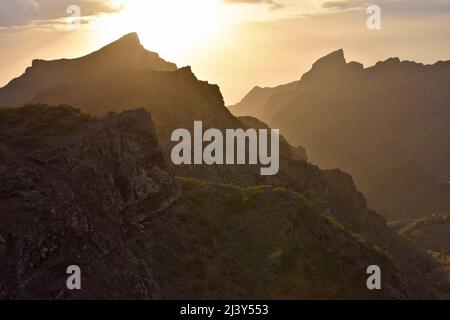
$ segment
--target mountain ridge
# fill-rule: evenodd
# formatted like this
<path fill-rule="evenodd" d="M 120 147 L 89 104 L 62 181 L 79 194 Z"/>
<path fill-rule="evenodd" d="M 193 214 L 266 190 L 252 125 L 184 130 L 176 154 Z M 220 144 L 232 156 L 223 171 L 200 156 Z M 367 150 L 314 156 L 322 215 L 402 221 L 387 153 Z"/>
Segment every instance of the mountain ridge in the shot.
<path fill-rule="evenodd" d="M 115 72 L 120 72 L 125 69 L 138 67 L 142 69 L 158 71 L 175 71 L 177 66 L 160 58 L 158 54 L 147 50 L 142 46 L 136 33 L 131 33 L 126 35 L 114 42 L 90 54 L 74 59 L 66 59 L 48 60 L 34 59 L 31 66 L 27 68 L 22 75 L 12 80 L 0 90 L 0 104 L 9 105 L 20 105 L 31 101 L 35 95 L 56 85 L 69 85 L 74 82 L 81 81 L 90 77 L 100 76 L 104 77 Z M 36 78 L 40 78 L 37 83 L 32 80 Z"/>
<path fill-rule="evenodd" d="M 229 108 L 235 114 L 259 114 L 262 121 L 281 129 L 288 140 L 305 147 L 312 161 L 325 168 L 342 168 L 354 176 L 359 189 L 363 191 L 372 207 L 390 219 L 402 219 L 450 209 L 450 196 L 445 185 L 450 176 L 448 161 L 450 157 L 450 147 L 445 138 L 450 135 L 448 124 L 449 114 L 449 99 L 447 87 L 450 82 L 450 61 L 441 61 L 428 65 L 392 58 L 387 59 L 367 68 L 355 62 L 346 63 L 342 50 L 338 50 L 320 59 L 299 81 L 293 82 L 290 90 L 268 89 L 259 89 L 259 96 L 251 98 L 259 102 L 256 109 L 252 99 L 245 99 L 239 104 Z"/>

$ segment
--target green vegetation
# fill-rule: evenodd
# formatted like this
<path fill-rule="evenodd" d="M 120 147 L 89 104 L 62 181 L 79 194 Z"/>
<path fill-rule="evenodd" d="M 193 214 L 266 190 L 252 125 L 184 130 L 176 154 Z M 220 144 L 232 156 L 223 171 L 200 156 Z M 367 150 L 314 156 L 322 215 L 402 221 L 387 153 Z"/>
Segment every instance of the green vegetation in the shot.
<path fill-rule="evenodd" d="M 50 107 L 46 105 L 28 105 L 18 108 L 0 108 L 0 120 L 2 124 L 1 130 L 4 135 L 11 137 L 11 142 L 15 142 L 13 147 L 30 146 L 37 144 L 43 144 L 44 140 L 52 137 L 56 138 L 68 135 L 83 128 L 92 118 L 90 115 L 82 114 L 80 110 L 68 106 L 62 105 L 55 107 Z"/>
<path fill-rule="evenodd" d="M 191 178 L 179 178 L 182 191 L 176 206 L 169 208 L 164 217 L 179 227 L 159 232 L 162 236 L 172 238 L 171 234 L 184 234 L 183 239 L 191 239 L 180 247 L 171 248 L 170 259 L 165 259 L 167 248 L 161 248 L 160 256 L 166 260 L 168 269 L 173 268 L 173 275 L 179 281 L 190 284 L 182 287 L 198 288 L 194 291 L 184 292 L 187 297 L 203 297 L 214 298 L 217 291 L 226 290 L 233 293 L 233 285 L 252 289 L 252 296 L 260 298 L 332 298 L 337 296 L 341 297 L 362 289 L 361 294 L 366 294 L 366 288 L 357 286 L 352 274 L 347 272 L 350 268 L 364 275 L 368 257 L 373 261 L 385 261 L 376 249 L 357 237 L 332 218 L 321 216 L 308 200 L 300 194 L 287 191 L 282 188 L 265 185 L 242 188 L 231 185 L 214 184 Z M 176 270 L 178 265 L 183 266 L 183 272 Z M 230 287 L 224 289 L 224 282 Z M 219 296 L 227 296 L 222 292 Z"/>

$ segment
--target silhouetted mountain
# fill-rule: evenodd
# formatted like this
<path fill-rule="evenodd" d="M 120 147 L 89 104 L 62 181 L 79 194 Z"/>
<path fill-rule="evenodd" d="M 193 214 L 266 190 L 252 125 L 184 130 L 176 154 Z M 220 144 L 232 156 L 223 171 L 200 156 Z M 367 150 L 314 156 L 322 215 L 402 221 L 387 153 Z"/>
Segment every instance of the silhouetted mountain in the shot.
<path fill-rule="evenodd" d="M 260 106 L 264 106 L 268 98 L 276 95 L 281 94 L 286 91 L 290 91 L 294 89 L 299 82 L 294 82 L 285 85 L 281 85 L 273 88 L 268 87 L 266 88 L 262 88 L 257 86 L 252 89 L 240 102 L 231 108 L 232 113 L 237 116 L 248 116 L 250 115 L 260 119 L 265 119 L 269 118 L 263 113 L 268 110 L 264 110 Z"/>
<path fill-rule="evenodd" d="M 430 212 L 446 211 L 450 209 L 450 139 L 450 98 L 450 61 L 427 65 L 391 58 L 372 67 L 366 68 L 355 62 L 346 63 L 343 51 L 339 50 L 318 60 L 300 80 L 284 87 L 290 90 L 268 89 L 258 90 L 259 97 L 252 95 L 252 102 L 247 98 L 231 109 L 236 115 L 249 111 L 251 115 L 259 114 L 266 123 L 281 130 L 288 140 L 306 147 L 311 161 L 325 168 L 339 167 L 353 175 L 358 186 L 368 198 L 369 204 L 386 217 L 395 219 L 420 216 Z M 259 110 L 255 110 L 253 101 L 259 101 Z"/>
<path fill-rule="evenodd" d="M 163 167 L 158 147 L 152 144 L 148 161 L 152 164 L 155 156 L 163 173 L 173 171 L 174 175 L 183 177 L 179 204 L 189 209 L 187 213 L 174 204 L 167 207 L 164 215 L 148 220 L 146 216 L 173 198 L 169 195 L 156 203 L 156 208 L 141 211 L 139 202 L 131 204 L 130 214 L 142 220 L 137 229 L 152 230 L 129 247 L 139 251 L 157 250 L 155 258 L 164 266 L 155 270 L 162 280 L 156 284 L 167 291 L 159 291 L 151 297 L 207 297 L 207 292 L 215 292 L 209 297 L 274 297 L 279 287 L 273 293 L 268 289 L 241 286 L 233 281 L 233 291 L 224 291 L 228 282 L 220 283 L 214 270 L 230 271 L 214 257 L 223 255 L 232 266 L 242 267 L 242 271 L 233 271 L 232 279 L 248 279 L 252 274 L 259 275 L 248 280 L 254 285 L 264 283 L 263 269 L 269 266 L 260 259 L 267 254 L 276 260 L 280 257 L 291 257 L 292 244 L 276 249 L 264 245 L 258 240 L 247 247 L 236 248 L 235 244 L 247 239 L 244 230 L 261 227 L 260 231 L 250 233 L 251 239 L 265 238 L 265 244 L 291 242 L 290 224 L 296 230 L 295 216 L 285 218 L 287 230 L 277 225 L 275 233 L 268 227 L 274 216 L 298 211 L 305 200 L 296 201 L 294 194 L 300 194 L 313 204 L 313 210 L 317 216 L 313 222 L 303 221 L 312 233 L 301 231 L 301 236 L 321 244 L 313 256 L 293 254 L 293 273 L 301 283 L 311 275 L 307 270 L 321 270 L 318 279 L 305 284 L 310 292 L 294 291 L 284 297 L 349 297 L 352 293 L 346 287 L 353 275 L 356 286 L 365 285 L 359 277 L 367 277 L 361 264 L 381 263 L 387 270 L 389 285 L 387 290 L 379 293 L 382 297 L 431 297 L 440 294 L 435 286 L 445 280 L 436 276 L 439 265 L 432 258 L 410 241 L 388 228 L 383 218 L 368 208 L 362 194 L 356 188 L 350 175 L 338 170 L 323 170 L 302 160 L 286 140 L 281 139 L 280 173 L 275 176 L 260 176 L 259 167 L 246 165 L 226 166 L 187 165 Z M 171 149 L 170 134 L 177 128 L 192 129 L 194 120 L 203 120 L 204 129 L 211 127 L 221 129 L 266 126 L 255 119 L 236 119 L 224 105 L 219 87 L 197 79 L 189 67 L 168 71 L 151 70 L 135 65 L 108 73 L 99 73 L 94 76 L 81 77 L 68 84 L 57 84 L 35 94 L 30 101 L 55 104 L 71 104 L 88 113 L 100 115 L 141 107 L 151 112 L 159 142 L 167 155 Z M 121 189 L 128 200 L 139 188 L 140 179 L 133 176 L 147 175 L 146 167 L 130 174 L 133 184 L 127 178 L 107 179 L 109 173 L 95 168 L 105 160 L 122 163 L 123 154 L 111 154 L 115 149 L 103 152 L 103 145 L 109 143 L 92 138 L 99 148 L 79 157 L 100 157 L 92 166 L 83 159 L 75 160 L 75 167 L 88 165 L 95 181 L 96 177 L 109 181 L 112 191 L 103 190 L 106 194 L 98 197 L 100 203 Z M 11 123 L 18 136 L 29 127 L 36 129 L 49 126 L 41 123 L 41 117 L 28 121 L 26 113 Z M 260 206 L 249 206 L 234 196 L 245 199 L 250 196 L 246 190 L 261 190 L 261 185 L 273 185 L 267 190 L 268 196 L 259 202 Z M 141 145 L 147 138 L 154 142 L 154 135 L 144 130 L 135 133 L 128 125 L 118 127 L 129 131 L 136 140 L 129 143 Z M 328 269 L 325 254 L 330 243 L 337 244 L 338 254 L 331 254 L 334 260 Z M 188 273 L 182 266 L 187 263 L 199 265 L 207 271 L 196 274 Z M 343 284 L 333 282 L 334 292 L 321 291 L 322 285 L 328 284 L 346 272 Z M 169 237 L 160 247 L 155 246 L 151 233 Z M 5 143 L 5 154 L 15 161 L 16 150 Z M 355 290 L 355 297 L 367 297 L 371 293 L 350 287 Z M 177 277 L 184 277 L 194 288 L 176 283 Z M 78 74 L 89 74 L 89 64 L 79 66 Z M 246 220 L 246 215 L 262 214 L 261 221 Z M 236 263 L 233 251 L 249 253 Z M 273 198 L 280 191 L 287 197 L 279 203 Z M 28 237 L 18 228 L 12 239 Z M 116 137 L 126 132 L 112 132 L 111 145 L 115 145 Z M 206 182 L 192 186 L 191 176 Z M 39 74 L 33 74 L 28 81 L 39 83 Z M 324 219 L 326 232 L 322 235 L 318 226 Z M 374 249 L 381 256 L 386 256 L 387 260 L 378 260 L 373 253 Z M 291 273 L 281 273 L 280 280 L 287 281 Z M 58 150 L 43 148 L 45 153 L 60 154 Z M 106 119 L 122 118 L 128 116 L 110 114 Z M 256 256 L 251 255 L 252 248 L 264 250 Z M 67 163 L 63 162 L 56 172 L 63 172 Z M 304 259 L 306 265 L 301 272 L 299 259 Z M 6 110 L 4 115 L 8 124 L 11 111 Z M 115 167 L 107 163 L 105 170 L 115 171 Z M 283 236 L 281 242 L 273 238 L 274 233 Z M 222 216 L 241 212 L 243 217 Z M 194 242 L 198 245 L 188 250 L 186 244 Z M 130 157 L 138 156 L 142 151 L 130 152 Z M 183 219 L 193 219 L 193 225 L 187 225 Z M 353 259 L 345 253 L 350 245 Z M 174 224 L 164 224 L 169 217 L 174 220 Z M 120 294 L 120 289 L 112 289 L 111 294 Z M 222 238 L 217 238 L 221 229 L 225 233 Z M 227 242 L 232 234 L 236 243 Z M 12 210 L 4 214 L 8 217 L 14 214 Z M 154 192 L 159 195 L 160 187 L 155 187 Z M 150 289 L 144 292 L 143 297 L 148 297 Z M 149 174 L 149 180 L 160 179 Z M 303 249 L 313 250 L 307 243 Z M 424 282 L 432 276 L 432 284 Z M 209 288 L 207 279 L 215 284 Z M 336 220 L 335 228 L 328 225 Z M 262 263 L 254 265 L 253 258 Z M 144 125 L 138 121 L 136 129 Z M 231 189 L 222 184 L 235 185 Z M 354 243 L 354 239 L 360 239 L 360 244 Z M 205 280 L 199 283 L 197 275 Z M 99 139 L 105 135 L 98 131 Z M 169 185 L 172 178 L 168 177 L 166 181 Z M 154 262 L 144 265 L 144 270 Z M 141 160 L 129 159 L 130 163 Z M 199 226 L 204 233 L 198 234 Z M 51 170 L 52 160 L 47 164 Z"/>
<path fill-rule="evenodd" d="M 29 101 L 39 93 L 53 88 L 57 86 L 63 87 L 70 86 L 74 83 L 89 82 L 97 78 L 106 78 L 130 68 L 138 68 L 142 70 L 169 71 L 173 71 L 177 69 L 176 65 L 165 61 L 159 57 L 156 53 L 148 51 L 140 44 L 138 37 L 136 33 L 131 33 L 97 51 L 83 57 L 75 59 L 63 59 L 50 61 L 38 60 L 33 60 L 32 66 L 28 68 L 23 75 L 11 81 L 10 83 L 0 90 L 0 104 L 7 105 L 18 105 L 23 104 Z"/>

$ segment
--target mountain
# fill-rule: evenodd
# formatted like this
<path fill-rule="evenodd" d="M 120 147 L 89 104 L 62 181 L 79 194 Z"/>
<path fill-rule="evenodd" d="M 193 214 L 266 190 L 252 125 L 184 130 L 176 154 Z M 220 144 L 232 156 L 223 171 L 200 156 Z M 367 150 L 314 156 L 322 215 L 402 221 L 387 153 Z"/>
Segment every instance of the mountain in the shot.
<path fill-rule="evenodd" d="M 233 106 L 231 108 L 232 113 L 237 116 L 248 116 L 250 115 L 260 119 L 268 119 L 266 112 L 269 110 L 265 110 L 260 106 L 264 106 L 265 103 L 270 97 L 288 92 L 294 89 L 298 84 L 298 82 L 293 82 L 288 84 L 282 85 L 275 87 L 268 87 L 262 88 L 257 86 L 252 89 L 240 102 Z"/>
<path fill-rule="evenodd" d="M 20 145 L 25 145 L 24 154 L 37 166 L 43 161 L 29 154 L 40 141 L 58 141 L 55 132 L 79 128 L 68 141 L 83 135 L 85 131 L 73 117 L 61 118 L 61 129 L 52 129 L 58 118 L 47 120 L 47 107 L 31 116 L 27 113 L 40 103 L 73 105 L 83 111 L 75 119 L 88 117 L 88 133 L 102 123 L 112 123 L 117 129 L 104 128 L 112 139 L 97 141 L 105 136 L 100 129 L 84 140 L 89 147 L 80 147 L 78 156 L 73 159 L 70 144 L 64 140 L 56 144 L 68 146 L 59 151 L 43 145 L 40 154 L 66 159 L 59 164 L 53 160 L 43 164 L 45 170 L 55 169 L 61 181 L 78 176 L 68 169 L 68 178 L 63 175 L 68 165 L 91 173 L 85 193 L 88 200 L 83 210 L 93 212 L 100 209 L 100 217 L 109 209 L 97 206 L 122 193 L 129 208 L 125 215 L 117 208 L 110 212 L 120 216 L 120 220 L 114 220 L 109 233 L 129 250 L 140 250 L 141 272 L 151 272 L 143 278 L 131 274 L 133 281 L 152 278 L 148 286 L 165 287 L 165 291 L 153 291 L 144 285 L 126 281 L 126 275 L 121 274 L 125 282 L 143 290 L 140 294 L 124 286 L 128 295 L 150 297 L 207 297 L 207 292 L 215 292 L 209 297 L 277 297 L 280 288 L 269 292 L 260 287 L 243 287 L 239 282 L 257 285 L 266 284 L 272 278 L 271 263 L 261 260 L 264 255 L 273 256 L 270 260 L 294 256 L 292 274 L 282 270 L 274 272 L 279 280 L 304 284 L 304 291 L 284 291 L 284 297 L 359 297 L 369 298 L 365 288 L 350 286 L 351 276 L 356 286 L 361 286 L 361 269 L 373 263 L 382 263 L 389 280 L 388 288 L 374 297 L 407 298 L 441 297 L 446 280 L 438 262 L 415 244 L 388 227 L 384 219 L 368 207 L 365 198 L 355 187 L 352 177 L 338 169 L 324 170 L 305 161 L 307 155 L 284 139 L 280 140 L 280 170 L 277 176 L 261 176 L 257 166 L 244 165 L 228 166 L 186 165 L 178 166 L 165 162 L 173 145 L 169 137 L 176 128 L 193 129 L 193 120 L 202 120 L 204 129 L 213 127 L 222 130 L 230 128 L 268 127 L 254 118 L 235 118 L 226 107 L 218 86 L 197 79 L 189 67 L 169 71 L 151 70 L 144 64 L 142 68 L 138 65 L 76 79 L 69 84 L 56 84 L 36 93 L 29 101 L 35 104 L 18 110 L 15 118 L 13 109 L 5 109 L 0 127 L 5 127 L 3 152 L 14 163 Z M 308 229 L 296 229 L 295 217 L 290 216 L 307 202 L 313 206 L 304 212 L 314 214 L 312 222 L 302 221 Z M 25 243 L 22 251 L 6 251 L 10 267 L 22 259 L 19 253 L 30 249 L 29 240 L 12 243 Z M 298 256 L 292 243 L 291 224 L 297 237 L 305 240 L 305 253 Z M 9 182 L 22 179 L 35 181 L 27 170 L 10 170 L 17 173 Z M 16 227 L 13 235 L 2 239 L 28 239 L 27 230 Z M 260 194 L 264 195 L 256 207 L 241 200 Z M 334 262 L 327 268 L 330 243 L 336 244 L 337 253 L 331 255 Z M 186 271 L 183 267 L 188 261 L 192 266 L 202 266 L 203 272 Z M 144 130 L 144 121 L 150 118 L 144 112 L 150 112 L 154 130 Z M 141 162 L 159 164 L 154 171 L 145 166 L 126 165 Z M 122 148 L 139 148 L 128 152 L 121 152 L 122 134 L 130 145 Z M 288 214 L 274 230 L 270 228 L 275 217 Z M 308 268 L 319 270 L 316 280 L 309 280 Z M 78 180 L 74 180 L 68 193 L 78 194 Z M 91 66 L 81 64 L 78 73 L 87 75 Z M 7 220 L 22 213 L 12 210 L 4 212 Z M 15 208 L 17 204 L 35 201 L 21 198 L 7 206 Z M 137 124 L 122 124 L 122 117 L 133 117 Z M 122 293 L 122 288 L 108 288 L 109 296 Z M 216 282 L 225 274 L 231 273 L 232 281 Z M 128 230 L 131 222 L 131 239 L 116 231 Z M 237 261 L 234 252 L 248 252 L 247 256 Z M 185 275 L 192 287 L 176 282 Z M 10 182 L 9 194 L 22 187 Z M 43 184 L 51 184 L 53 173 L 45 171 L 44 176 L 50 179 Z M 39 74 L 33 74 L 29 83 L 39 83 Z M 239 267 L 240 271 L 223 267 L 223 262 Z M 103 192 L 99 196 L 95 184 L 98 178 Z M 122 52 L 127 52 L 128 43 L 119 42 Z M 114 247 L 116 242 L 105 240 L 107 249 Z M 100 256 L 97 261 L 100 265 L 110 256 Z M 248 239 L 244 231 L 257 228 Z M 168 241 L 158 243 L 152 233 Z M 234 291 L 220 291 L 231 283 Z M 262 216 L 255 220 L 245 220 L 253 214 Z M 325 283 L 333 287 L 332 292 L 325 292 Z M 141 188 L 145 189 L 144 199 L 138 198 Z M 121 112 L 136 108 L 145 109 L 138 112 Z M 223 230 L 225 237 L 217 238 L 218 230 Z M 237 245 L 250 239 L 249 247 Z M 11 137 L 17 137 L 17 143 L 7 143 Z M 343 276 L 345 286 L 335 279 Z M 173 186 L 173 179 L 178 180 L 179 188 Z M 215 260 L 218 255 L 230 261 Z M 150 138 L 152 145 L 141 145 Z M 157 261 L 161 267 L 150 269 Z M 301 257 L 307 266 L 298 264 Z M 89 297 L 101 295 L 98 290 Z M 116 178 L 115 171 L 124 173 Z M 41 131 L 51 136 L 39 136 Z M 200 284 L 194 276 L 204 280 Z M 345 255 L 350 246 L 351 255 Z M 153 214 L 162 210 L 164 215 Z M 42 186 L 35 186 L 38 193 Z M 146 201 L 147 194 L 153 201 Z M 185 225 L 191 218 L 192 225 Z M 171 224 L 164 219 L 173 219 Z M 253 251 L 260 252 L 252 257 Z"/>
<path fill-rule="evenodd" d="M 0 110 L 0 178 L 2 182 L 0 190 L 0 298 L 7 299 L 247 299 L 303 298 L 308 299 L 340 298 L 357 299 L 396 299 L 441 297 L 435 287 L 439 268 L 435 262 L 404 242 L 402 251 L 410 266 L 400 263 L 395 252 L 400 243 L 397 236 L 391 235 L 391 249 L 382 249 L 336 221 L 333 217 L 323 215 L 319 203 L 312 202 L 300 194 L 280 187 L 256 186 L 245 188 L 233 185 L 217 184 L 188 177 L 175 178 L 159 144 L 150 115 L 141 109 L 96 118 L 66 106 L 52 107 L 31 105 L 21 108 Z M 367 263 L 381 265 L 383 272 L 383 291 L 371 291 L 366 289 Z M 69 291 L 66 287 L 66 267 L 75 264 L 81 267 L 82 273 L 82 290 Z M 427 282 L 432 275 L 434 282 Z"/>
<path fill-rule="evenodd" d="M 450 210 L 450 139 L 450 108 L 448 87 L 450 83 L 450 60 L 428 65 L 392 58 L 367 68 L 356 62 L 346 63 L 343 50 L 338 50 L 318 60 L 300 80 L 288 85 L 289 90 L 263 89 L 258 96 L 251 99 L 259 101 L 259 110 L 250 115 L 260 114 L 269 126 L 279 128 L 287 139 L 306 148 L 311 161 L 325 168 L 340 168 L 352 174 L 358 187 L 368 199 L 370 206 L 387 218 L 395 220 L 419 217 L 431 212 L 444 212 Z M 235 115 L 255 109 L 252 102 L 244 99 L 239 105 L 230 108 Z"/>
<path fill-rule="evenodd" d="M 245 124 L 233 116 L 225 106 L 219 87 L 197 79 L 189 66 L 172 71 L 159 71 L 135 67 L 124 68 L 113 75 L 109 74 L 72 81 L 69 85 L 56 85 L 36 94 L 31 100 L 34 104 L 41 103 L 52 105 L 67 104 L 80 109 L 84 112 L 96 115 L 105 115 L 112 111 L 119 112 L 129 109 L 144 108 L 151 113 L 160 143 L 168 156 L 174 143 L 170 141 L 171 132 L 178 128 L 192 129 L 194 120 L 202 120 L 204 128 L 217 128 L 221 130 L 228 128 L 249 128 Z M 295 149 L 282 139 L 280 143 L 280 172 L 277 176 L 262 177 L 257 166 L 194 166 L 188 165 L 172 167 L 178 176 L 190 176 L 217 183 L 230 183 L 245 187 L 256 185 L 279 185 L 288 187 L 322 203 L 324 212 L 329 212 L 338 217 L 341 223 L 352 226 L 355 230 L 359 228 L 361 219 L 367 216 L 367 209 L 365 199 L 355 188 L 351 177 L 339 170 L 322 171 L 310 164 L 296 159 L 292 154 Z M 127 52 L 129 44 L 119 40 L 118 44 L 123 52 Z M 89 73 L 90 65 L 79 66 L 79 73 Z M 31 81 L 40 82 L 38 76 Z M 79 58 L 81 62 L 85 58 Z"/>
<path fill-rule="evenodd" d="M 136 33 L 131 33 L 97 51 L 83 57 L 75 59 L 63 59 L 50 61 L 38 60 L 33 60 L 31 67 L 27 68 L 23 75 L 13 80 L 0 90 L 0 104 L 7 105 L 11 105 L 24 104 L 33 98 L 37 93 L 42 92 L 57 86 L 69 86 L 73 83 L 86 81 L 88 83 L 90 78 L 107 77 L 121 72 L 126 69 L 137 68 L 145 70 L 166 71 L 173 71 L 178 68 L 175 64 L 167 62 L 159 57 L 156 53 L 145 50 L 141 44 Z"/>
<path fill-rule="evenodd" d="M 280 141 L 282 152 L 289 157 L 296 160 L 302 160 L 307 161 L 308 159 L 306 150 L 302 146 L 295 147 L 291 146 L 287 140 L 280 134 Z M 249 128 L 258 129 L 256 130 L 263 129 L 270 129 L 270 127 L 266 124 L 256 118 L 247 116 L 241 116 L 243 117 L 238 117 L 239 121 L 244 125 Z"/>

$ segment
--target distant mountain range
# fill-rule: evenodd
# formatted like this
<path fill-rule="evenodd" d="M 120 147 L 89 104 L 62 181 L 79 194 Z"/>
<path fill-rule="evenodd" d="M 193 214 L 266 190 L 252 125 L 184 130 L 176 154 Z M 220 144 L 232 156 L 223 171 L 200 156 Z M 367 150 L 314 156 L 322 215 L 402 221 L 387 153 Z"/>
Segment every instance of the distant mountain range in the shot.
<path fill-rule="evenodd" d="M 442 265 L 416 244 L 388 227 L 384 219 L 367 206 L 365 198 L 355 187 L 352 177 L 338 169 L 322 170 L 306 161 L 308 150 L 290 145 L 284 137 L 280 141 L 280 173 L 275 176 L 261 176 L 256 166 L 174 166 L 166 160 L 171 148 L 170 133 L 177 128 L 191 129 L 194 120 L 203 120 L 204 127 L 225 128 L 267 128 L 266 124 L 252 117 L 235 117 L 226 109 L 219 87 L 197 79 L 189 67 L 179 69 L 145 50 L 135 34 L 130 34 L 93 54 L 98 63 L 91 63 L 92 55 L 77 59 L 35 63 L 23 75 L 0 90 L 0 103 L 15 108 L 0 108 L 0 196 L 0 270 L 0 298 L 248 298 L 326 298 L 375 299 L 440 298 L 448 296 L 450 287 Z M 60 288 L 66 274 L 59 272 L 68 262 L 80 260 L 92 285 L 85 292 L 71 292 Z M 372 264 L 379 264 L 383 271 L 383 291 L 369 291 L 366 286 L 367 267 Z M 123 60 L 131 51 L 134 63 Z M 62 105 L 50 108 L 43 104 Z"/>
<path fill-rule="evenodd" d="M 352 174 L 358 187 L 368 199 L 370 206 L 391 220 L 423 216 L 428 213 L 450 211 L 450 61 L 441 61 L 429 66 L 392 57 L 367 69 L 357 62 L 346 63 L 343 50 L 338 50 L 318 60 L 299 81 L 273 88 L 255 88 L 235 106 L 229 108 L 234 114 L 256 116 L 273 127 L 279 128 L 289 141 L 305 147 L 311 161 L 325 168 L 340 168 Z"/>

